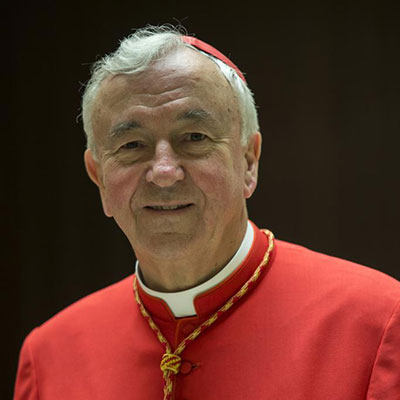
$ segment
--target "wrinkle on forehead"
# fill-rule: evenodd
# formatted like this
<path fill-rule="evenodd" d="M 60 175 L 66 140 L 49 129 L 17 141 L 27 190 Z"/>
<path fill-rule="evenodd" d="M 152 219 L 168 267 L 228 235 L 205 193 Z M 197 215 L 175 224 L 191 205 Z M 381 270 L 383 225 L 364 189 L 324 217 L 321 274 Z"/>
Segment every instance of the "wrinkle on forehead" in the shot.
<path fill-rule="evenodd" d="M 189 48 L 185 48 L 177 51 L 156 62 L 143 72 L 135 75 L 116 75 L 106 78 L 99 90 L 92 116 L 96 132 L 95 124 L 100 128 L 106 128 L 104 124 L 113 109 L 119 113 L 133 106 L 143 106 L 151 108 L 161 107 L 190 96 L 196 99 L 207 99 L 211 107 L 217 109 L 225 108 L 227 113 L 226 117 L 231 118 L 235 115 L 239 115 L 238 108 L 238 101 L 230 84 L 214 62 L 205 56 Z"/>

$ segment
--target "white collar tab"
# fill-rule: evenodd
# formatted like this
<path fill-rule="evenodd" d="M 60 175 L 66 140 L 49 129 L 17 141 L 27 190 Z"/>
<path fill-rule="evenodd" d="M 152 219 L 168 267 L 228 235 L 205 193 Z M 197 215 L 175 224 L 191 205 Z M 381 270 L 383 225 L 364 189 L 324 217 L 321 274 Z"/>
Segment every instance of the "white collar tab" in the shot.
<path fill-rule="evenodd" d="M 168 306 L 176 318 L 192 316 L 196 315 L 194 304 L 195 297 L 205 292 L 218 285 L 234 272 L 242 263 L 248 254 L 252 246 L 254 238 L 254 231 L 250 222 L 248 221 L 245 235 L 242 242 L 234 256 L 225 267 L 214 276 L 207 281 L 197 286 L 183 291 L 170 293 L 156 291 L 151 289 L 146 286 L 141 278 L 138 260 L 136 263 L 135 270 L 136 276 L 141 287 L 146 293 L 152 296 L 163 300 Z"/>

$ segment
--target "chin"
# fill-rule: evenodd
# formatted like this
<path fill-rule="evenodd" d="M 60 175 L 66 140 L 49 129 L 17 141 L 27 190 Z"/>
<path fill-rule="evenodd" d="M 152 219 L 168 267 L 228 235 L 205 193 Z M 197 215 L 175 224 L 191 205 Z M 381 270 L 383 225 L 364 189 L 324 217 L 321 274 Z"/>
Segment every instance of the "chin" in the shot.
<path fill-rule="evenodd" d="M 131 242 L 134 249 L 141 249 L 153 256 L 159 257 L 165 259 L 174 259 L 186 257 L 198 246 L 198 240 L 196 240 L 197 235 L 192 232 L 187 232 L 165 231 L 161 230 L 147 234 L 143 234 L 133 242 Z"/>

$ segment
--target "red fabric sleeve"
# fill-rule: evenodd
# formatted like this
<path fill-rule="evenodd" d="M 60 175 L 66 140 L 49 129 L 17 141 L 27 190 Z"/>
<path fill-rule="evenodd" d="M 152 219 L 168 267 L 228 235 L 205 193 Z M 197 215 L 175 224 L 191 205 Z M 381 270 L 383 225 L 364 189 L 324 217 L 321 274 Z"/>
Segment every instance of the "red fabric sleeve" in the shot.
<path fill-rule="evenodd" d="M 400 400 L 400 303 L 399 301 L 385 328 L 380 345 L 378 349 L 371 376 L 369 388 L 367 396 L 367 400 L 383 400 L 387 399 Z"/>
<path fill-rule="evenodd" d="M 21 349 L 18 368 L 17 376 L 15 386 L 14 396 L 14 400 L 38 400 L 36 378 L 34 366 L 33 359 L 30 346 L 30 334 L 25 340 Z"/>

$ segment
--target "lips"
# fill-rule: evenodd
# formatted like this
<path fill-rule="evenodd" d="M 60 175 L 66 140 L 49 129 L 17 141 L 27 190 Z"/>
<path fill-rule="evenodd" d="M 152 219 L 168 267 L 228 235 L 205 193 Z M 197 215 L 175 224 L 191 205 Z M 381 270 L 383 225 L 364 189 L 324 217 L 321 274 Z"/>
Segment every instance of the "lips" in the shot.
<path fill-rule="evenodd" d="M 186 208 L 192 205 L 193 204 L 177 204 L 175 205 L 157 205 L 147 206 L 144 208 L 158 211 L 171 211 Z"/>

